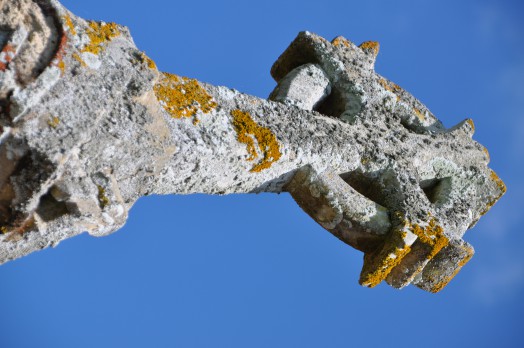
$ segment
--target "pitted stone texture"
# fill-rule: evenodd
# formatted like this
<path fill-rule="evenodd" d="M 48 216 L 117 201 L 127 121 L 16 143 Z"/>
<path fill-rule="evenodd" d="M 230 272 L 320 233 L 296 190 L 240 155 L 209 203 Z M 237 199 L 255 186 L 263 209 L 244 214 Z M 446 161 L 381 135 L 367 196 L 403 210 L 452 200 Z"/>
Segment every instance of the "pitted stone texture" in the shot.
<path fill-rule="evenodd" d="M 278 85 L 268 99 L 290 105 L 296 106 L 302 109 L 309 110 L 313 110 L 317 104 L 323 101 L 331 92 L 331 88 L 329 79 L 321 68 L 314 64 L 305 64 L 294 69 L 279 81 Z"/>
<path fill-rule="evenodd" d="M 276 63 L 271 72 L 294 102 L 288 104 L 256 98 L 225 87 L 218 87 L 158 72 L 154 63 L 136 48 L 127 29 L 112 23 L 94 22 L 75 17 L 54 0 L 12 0 L 0 2 L 25 18 L 39 10 L 46 23 L 45 27 L 26 20 L 22 29 L 8 23 L 0 34 L 0 45 L 15 41 L 21 50 L 7 50 L 0 56 L 7 64 L 0 75 L 0 232 L 0 263 L 15 259 L 86 231 L 98 237 L 118 230 L 127 220 L 128 211 L 140 196 L 156 194 L 283 192 L 287 188 L 310 215 L 341 239 L 366 253 L 362 283 L 371 286 L 399 271 L 390 284 L 401 287 L 412 281 L 426 290 L 436 289 L 460 268 L 453 266 L 467 259 L 450 247 L 461 242 L 462 235 L 495 203 L 506 188 L 487 166 L 488 158 L 483 147 L 472 140 L 473 122 L 465 121 L 448 131 L 416 98 L 372 71 L 379 45 L 369 42 L 358 47 L 340 36 L 331 43 L 311 33 L 301 33 Z M 48 43 L 39 55 L 18 56 L 29 40 L 24 31 Z M 25 64 L 35 64 L 31 76 L 22 84 L 14 77 Z M 320 79 L 309 79 L 308 70 Z"/>
<path fill-rule="evenodd" d="M 389 214 L 391 227 L 374 251 L 359 246 L 358 240 L 363 240 L 360 226 L 368 219 L 360 214 L 361 219 L 343 225 L 340 209 L 335 208 L 342 192 L 339 184 L 340 176 L 329 173 L 297 173 L 290 186 L 290 192 L 302 208 L 320 224 L 345 242 L 365 252 L 364 265 L 360 281 L 362 285 L 375 286 L 383 280 L 400 289 L 412 282 L 431 260 L 433 270 L 442 265 L 444 273 L 450 266 L 441 262 L 445 257 L 434 257 L 451 242 L 460 240 L 466 230 L 474 224 L 492 202 L 504 193 L 505 188 L 496 175 L 487 168 L 488 157 L 484 148 L 472 140 L 474 126 L 472 120 L 465 120 L 448 130 L 417 100 L 399 86 L 374 73 L 373 67 L 378 51 L 378 43 L 366 42 L 358 47 L 340 36 L 331 42 L 305 31 L 295 39 L 273 66 L 272 73 L 279 84 L 270 97 L 281 96 L 281 85 L 287 86 L 286 94 L 309 99 L 318 86 L 313 84 L 297 88 L 287 81 L 296 79 L 296 71 L 312 65 L 323 70 L 330 81 L 331 92 L 323 101 L 310 108 L 330 115 L 352 125 L 356 131 L 358 124 L 369 127 L 367 140 L 375 146 L 359 152 L 361 158 L 358 166 L 347 173 L 338 173 L 354 190 L 351 209 L 354 213 L 365 211 L 370 204 L 377 204 Z M 310 182 L 306 185 L 297 185 L 296 181 L 304 182 L 304 174 Z M 314 187 L 322 187 L 314 198 L 311 194 Z M 375 237 L 382 230 L 375 227 Z M 464 149 L 470 149 L 468 156 L 463 153 Z M 326 223 L 328 217 L 337 221 Z M 486 200 L 485 194 L 492 195 Z M 403 147 L 407 143 L 410 148 Z"/>
<path fill-rule="evenodd" d="M 453 241 L 447 246 L 425 267 L 423 272 L 419 273 L 413 281 L 415 285 L 424 290 L 435 293 L 439 291 L 449 283 L 449 282 L 471 258 L 474 253 L 473 247 L 466 242 L 459 240 Z"/>
<path fill-rule="evenodd" d="M 309 215 L 323 227 L 343 241 L 357 249 L 365 252 L 375 250 L 383 240 L 385 235 L 389 232 L 391 225 L 390 219 L 387 211 L 384 207 L 361 194 L 348 184 L 337 174 L 329 169 L 321 173 L 317 172 L 309 166 L 305 166 L 297 171 L 293 178 L 285 188 L 303 209 Z"/>
<path fill-rule="evenodd" d="M 12 52 L 12 56 L 0 54 L 0 70 L 4 64 L 4 71 L 11 65 L 16 74 L 17 82 L 22 85 L 26 85 L 40 75 L 52 59 L 56 52 L 59 45 L 58 41 L 60 28 L 56 25 L 55 14 L 52 8 L 46 5 L 44 1 L 38 1 L 0 0 L 0 9 L 1 36 L 5 38 L 2 43 L 2 49 L 4 53 Z"/>

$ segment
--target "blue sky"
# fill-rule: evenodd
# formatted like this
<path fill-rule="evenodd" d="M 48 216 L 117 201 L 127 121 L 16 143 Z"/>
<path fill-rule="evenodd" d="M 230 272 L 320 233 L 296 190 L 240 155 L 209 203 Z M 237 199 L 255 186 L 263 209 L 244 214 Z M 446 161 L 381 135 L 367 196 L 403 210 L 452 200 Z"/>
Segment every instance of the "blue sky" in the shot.
<path fill-rule="evenodd" d="M 137 202 L 124 229 L 102 239 L 83 235 L 0 267 L 0 347 L 361 347 L 402 347 L 409 346 L 440 347 L 516 347 L 524 341 L 522 326 L 524 283 L 523 185 L 521 177 L 524 167 L 524 6 L 518 1 L 273 1 L 247 2 L 225 1 L 97 0 L 84 1 L 64 0 L 64 4 L 81 17 L 115 22 L 129 26 L 138 46 L 155 60 L 160 69 L 219 85 L 224 85 L 265 98 L 274 86 L 268 69 L 300 30 L 308 30 L 330 39 L 340 34 L 357 43 L 368 40 L 380 41 L 381 49 L 376 66 L 377 72 L 404 87 L 424 103 L 449 127 L 470 116 L 478 128 L 474 138 L 490 150 L 493 168 L 508 185 L 508 193 L 464 238 L 476 248 L 476 255 L 445 290 L 435 296 L 412 287 L 399 291 L 384 285 L 368 290 L 357 285 L 363 255 L 340 242 L 306 216 L 288 195 L 182 196 L 148 197 Z"/>

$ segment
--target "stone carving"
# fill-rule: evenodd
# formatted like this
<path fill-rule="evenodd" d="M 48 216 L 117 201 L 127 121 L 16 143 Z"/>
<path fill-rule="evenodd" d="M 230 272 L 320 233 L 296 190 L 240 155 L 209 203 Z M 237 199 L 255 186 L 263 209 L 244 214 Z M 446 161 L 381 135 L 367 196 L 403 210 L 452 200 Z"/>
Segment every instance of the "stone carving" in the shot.
<path fill-rule="evenodd" d="M 267 100 L 159 71 L 154 62 L 136 48 L 127 29 L 113 23 L 86 21 L 71 14 L 55 0 L 1 0 L 0 63 L 0 263 L 49 246 L 85 231 L 97 237 L 117 231 L 126 222 L 128 210 L 141 195 L 156 194 L 289 192 L 307 214 L 342 241 L 365 253 L 360 283 L 372 287 L 384 280 L 397 289 L 412 283 L 425 290 L 439 292 L 473 255 L 473 248 L 461 238 L 505 191 L 504 183 L 487 166 L 489 159 L 486 149 L 472 139 L 474 124 L 468 119 L 447 130 L 425 106 L 400 87 L 375 73 L 373 65 L 379 50 L 378 42 L 366 42 L 358 46 L 341 37 L 328 41 L 312 33 L 302 32 L 274 64 L 271 72 L 278 84 Z"/>

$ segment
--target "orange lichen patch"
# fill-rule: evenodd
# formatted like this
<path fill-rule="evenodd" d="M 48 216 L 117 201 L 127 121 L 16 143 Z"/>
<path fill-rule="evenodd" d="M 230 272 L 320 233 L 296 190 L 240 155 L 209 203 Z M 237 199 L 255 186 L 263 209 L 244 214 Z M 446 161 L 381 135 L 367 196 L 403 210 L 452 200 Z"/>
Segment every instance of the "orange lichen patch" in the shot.
<path fill-rule="evenodd" d="M 105 189 L 102 186 L 98 185 L 97 184 L 98 192 L 98 199 L 100 208 L 103 209 L 110 204 L 110 200 L 108 198 L 105 193 Z"/>
<path fill-rule="evenodd" d="M 255 145 L 255 139 L 259 149 L 263 156 L 262 160 L 249 171 L 254 172 L 259 172 L 270 167 L 275 162 L 279 160 L 281 156 L 280 147 L 275 135 L 271 132 L 270 128 L 266 128 L 259 125 L 252 119 L 250 113 L 236 109 L 231 111 L 231 115 L 233 116 L 233 125 L 237 134 L 237 140 L 247 146 L 247 150 L 249 155 L 248 160 L 252 161 L 256 159 L 258 155 Z"/>
<path fill-rule="evenodd" d="M 361 160 L 361 164 L 363 165 L 367 165 L 370 161 L 370 159 L 365 157 L 362 157 Z"/>
<path fill-rule="evenodd" d="M 78 53 L 75 53 L 71 56 L 80 63 L 82 67 L 87 67 L 87 66 L 86 62 L 82 59 Z"/>
<path fill-rule="evenodd" d="M 342 45 L 346 47 L 350 47 L 351 44 L 350 41 L 345 38 L 341 36 L 339 36 L 334 39 L 333 39 L 331 43 L 336 46 L 342 46 Z"/>
<path fill-rule="evenodd" d="M 431 247 L 431 251 L 427 258 L 429 260 L 433 258 L 441 249 L 449 244 L 449 240 L 444 234 L 443 228 L 438 224 L 435 218 L 431 217 L 427 225 L 423 227 L 417 224 L 408 224 L 409 230 L 415 234 L 421 242 Z"/>
<path fill-rule="evenodd" d="M 386 80 L 382 78 L 379 78 L 379 82 L 382 86 L 385 89 L 390 92 L 391 92 L 396 95 L 397 102 L 398 101 L 400 100 L 400 96 L 397 94 L 402 90 L 400 86 L 392 82 Z"/>
<path fill-rule="evenodd" d="M 414 107 L 413 109 L 415 114 L 419 119 L 422 122 L 426 121 L 425 120 L 425 116 L 419 109 Z"/>
<path fill-rule="evenodd" d="M 359 46 L 363 51 L 372 53 L 375 56 L 377 56 L 379 52 L 380 46 L 378 42 L 374 41 L 368 41 L 361 43 Z"/>
<path fill-rule="evenodd" d="M 470 126 L 473 132 L 475 131 L 475 127 L 474 123 L 472 119 L 467 119 L 466 121 Z"/>
<path fill-rule="evenodd" d="M 154 91 L 157 98 L 162 106 L 172 117 L 177 119 L 194 117 L 200 109 L 203 113 L 208 113 L 217 107 L 217 104 L 201 85 L 199 84 L 197 80 L 184 77 L 180 77 L 176 75 L 168 73 L 163 73 L 161 79 L 154 87 Z"/>
<path fill-rule="evenodd" d="M 504 183 L 492 169 L 490 175 L 491 180 L 492 180 L 495 182 L 501 193 L 501 194 L 499 197 L 503 195 L 506 191 L 507 189 L 505 184 Z"/>
<path fill-rule="evenodd" d="M 52 128 L 57 128 L 60 123 L 60 119 L 59 118 L 55 116 L 52 116 L 48 119 L 47 124 Z"/>
<path fill-rule="evenodd" d="M 359 283 L 364 286 L 370 287 L 374 287 L 381 283 L 396 266 L 400 263 L 404 256 L 408 254 L 411 250 L 410 246 L 406 245 L 404 240 L 406 236 L 406 233 L 401 231 L 395 230 L 391 234 L 382 247 L 378 252 L 365 254 L 364 259 L 364 265 L 360 276 Z"/>
<path fill-rule="evenodd" d="M 0 53 L 0 71 L 4 71 L 7 69 L 8 65 L 12 60 L 16 54 L 16 50 L 12 45 L 8 44 L 4 46 L 4 47 Z"/>
<path fill-rule="evenodd" d="M 76 29 L 74 25 L 70 16 L 68 15 L 66 15 L 62 17 L 65 23 L 67 30 L 68 28 L 69 33 L 73 35 L 77 35 Z"/>
<path fill-rule="evenodd" d="M 484 208 L 484 210 L 479 214 L 482 216 L 486 214 L 493 206 L 498 200 L 499 199 L 501 195 L 500 196 L 496 198 L 489 201 Z"/>
<path fill-rule="evenodd" d="M 57 67 L 61 70 L 62 74 L 65 72 L 65 68 L 66 68 L 64 61 L 63 60 L 61 61 L 57 64 Z"/>
<path fill-rule="evenodd" d="M 88 52 L 97 55 L 101 53 L 105 48 L 107 43 L 111 41 L 113 38 L 117 37 L 121 34 L 116 23 L 109 23 L 90 21 L 88 29 L 87 34 L 91 42 L 85 46 L 82 50 L 82 52 Z"/>
<path fill-rule="evenodd" d="M 490 178 L 497 186 L 499 190 L 499 194 L 489 201 L 486 205 L 484 209 L 480 214 L 481 216 L 486 214 L 497 201 L 504 195 L 507 190 L 506 186 L 504 183 L 493 170 L 490 170 Z"/>
<path fill-rule="evenodd" d="M 141 59 L 143 63 L 145 63 L 149 68 L 153 70 L 157 70 L 157 68 L 156 63 L 143 52 L 142 52 L 140 56 Z"/>
<path fill-rule="evenodd" d="M 486 147 L 482 147 L 482 150 L 486 156 L 487 161 L 489 162 L 490 160 L 490 155 Z"/>
<path fill-rule="evenodd" d="M 466 245 L 461 246 L 461 247 L 464 251 L 466 254 L 466 256 L 458 262 L 456 269 L 454 270 L 452 274 L 448 276 L 443 280 L 439 282 L 432 286 L 433 287 L 429 290 L 433 293 L 436 293 L 442 290 L 459 272 L 464 265 L 470 261 L 474 254 L 474 249 Z"/>

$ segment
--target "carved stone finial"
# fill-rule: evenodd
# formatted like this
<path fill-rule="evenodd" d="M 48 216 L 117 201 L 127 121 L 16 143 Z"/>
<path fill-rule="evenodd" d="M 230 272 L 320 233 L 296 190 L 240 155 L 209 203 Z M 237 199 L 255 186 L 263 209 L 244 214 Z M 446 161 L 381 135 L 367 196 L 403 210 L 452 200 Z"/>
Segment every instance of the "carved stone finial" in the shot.
<path fill-rule="evenodd" d="M 319 171 L 309 167 L 301 168 L 286 187 L 301 207 L 320 224 L 340 239 L 365 253 L 360 284 L 373 287 L 385 279 L 393 287 L 402 288 L 413 281 L 423 289 L 436 292 L 444 287 L 473 254 L 473 248 L 461 239 L 463 235 L 505 190 L 501 181 L 487 166 L 488 160 L 485 149 L 471 139 L 474 129 L 472 121 L 466 120 L 448 130 L 417 100 L 397 85 L 388 81 L 374 72 L 373 67 L 379 44 L 370 40 L 357 47 L 344 37 L 338 37 L 330 43 L 318 36 L 305 32 L 299 35 L 273 66 L 272 73 L 278 83 L 270 99 L 325 113 L 351 125 L 358 132 L 359 126 L 368 127 L 359 161 L 351 171 L 343 173 L 329 168 Z M 307 79 L 313 66 L 319 79 Z M 319 81 L 324 81 L 324 89 L 319 94 Z"/>
<path fill-rule="evenodd" d="M 340 36 L 331 42 L 308 32 L 300 33 L 274 65 L 271 72 L 279 84 L 266 100 L 159 71 L 153 61 L 136 48 L 126 28 L 113 23 L 86 21 L 71 14 L 56 0 L 0 0 L 0 174 L 0 264 L 85 232 L 99 237 L 116 231 L 125 223 L 129 209 L 141 195 L 202 193 L 215 194 L 289 191 L 301 207 L 328 231 L 365 254 L 360 283 L 371 287 L 384 280 L 398 289 L 412 282 L 426 291 L 439 291 L 471 257 L 474 251 L 461 237 L 506 191 L 503 183 L 487 166 L 489 158 L 484 148 L 472 139 L 474 124 L 468 119 L 447 130 L 426 107 L 400 87 L 373 72 L 379 43 L 367 42 L 357 46 Z"/>

